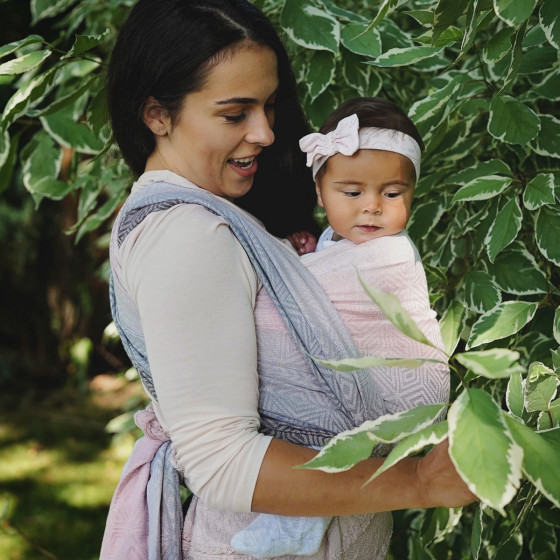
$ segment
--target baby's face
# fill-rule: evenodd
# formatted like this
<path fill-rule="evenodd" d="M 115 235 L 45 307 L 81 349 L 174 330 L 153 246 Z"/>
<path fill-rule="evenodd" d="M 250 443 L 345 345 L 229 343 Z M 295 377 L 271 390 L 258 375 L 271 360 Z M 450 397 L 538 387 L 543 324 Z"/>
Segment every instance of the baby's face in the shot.
<path fill-rule="evenodd" d="M 380 150 L 361 149 L 351 156 L 345 156 L 339 153 L 328 159 L 325 171 L 317 178 L 316 187 L 319 205 L 325 209 L 329 223 L 337 235 L 334 239 L 346 238 L 358 244 L 373 239 L 398 233 L 404 229 L 409 218 L 415 182 L 415 173 L 413 163 L 406 157 L 397 153 Z"/>

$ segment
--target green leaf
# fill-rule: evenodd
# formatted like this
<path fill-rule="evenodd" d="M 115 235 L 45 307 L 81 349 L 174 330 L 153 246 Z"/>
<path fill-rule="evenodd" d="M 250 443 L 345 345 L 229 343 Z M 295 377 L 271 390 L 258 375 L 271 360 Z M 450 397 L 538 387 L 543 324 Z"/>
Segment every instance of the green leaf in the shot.
<path fill-rule="evenodd" d="M 78 56 L 92 49 L 102 43 L 106 39 L 107 39 L 110 33 L 109 29 L 106 29 L 103 33 L 96 35 L 76 35 L 76 37 L 73 46 L 63 58 L 69 58 Z"/>
<path fill-rule="evenodd" d="M 499 31 L 487 42 L 483 48 L 483 60 L 488 63 L 491 62 L 497 62 L 503 58 L 511 49 L 511 37 L 513 33 L 512 29 L 506 27 Z"/>
<path fill-rule="evenodd" d="M 415 239 L 428 235 L 432 230 L 440 221 L 446 210 L 443 199 L 439 197 L 422 203 L 417 203 L 413 206 L 413 210 L 410 218 L 407 224 L 406 229 L 410 236 Z"/>
<path fill-rule="evenodd" d="M 339 472 L 347 470 L 360 461 L 370 456 L 374 446 L 380 443 L 393 443 L 430 425 L 438 418 L 446 406 L 445 404 L 432 404 L 420 406 L 410 410 L 382 416 L 375 420 L 367 421 L 358 427 L 341 433 L 332 438 L 314 458 L 298 468 L 320 469 L 325 472 Z"/>
<path fill-rule="evenodd" d="M 560 238 L 560 213 L 556 207 L 547 205 L 540 208 L 535 223 L 535 238 L 540 252 L 550 261 L 560 267 L 560 243 L 557 242 Z"/>
<path fill-rule="evenodd" d="M 539 430 L 548 430 L 552 428 L 556 428 L 560 427 L 560 399 L 556 399 L 551 403 L 549 408 L 547 411 L 543 411 L 539 416 L 537 425 Z"/>
<path fill-rule="evenodd" d="M 391 49 L 377 57 L 375 61 L 367 61 L 366 63 L 374 66 L 387 67 L 409 66 L 439 54 L 444 48 L 440 47 L 413 46 L 403 48 L 399 47 Z"/>
<path fill-rule="evenodd" d="M 418 327 L 407 310 L 403 308 L 398 298 L 391 294 L 386 294 L 373 286 L 368 285 L 359 277 L 360 283 L 374 303 L 379 307 L 387 319 L 399 330 L 409 337 L 419 342 L 435 348 L 437 348 L 422 332 Z"/>
<path fill-rule="evenodd" d="M 544 78 L 540 83 L 533 86 L 532 92 L 539 97 L 554 101 L 560 101 L 560 72 L 557 68 L 555 71 L 547 72 L 544 77 Z"/>
<path fill-rule="evenodd" d="M 103 142 L 95 136 L 91 130 L 84 123 L 76 122 L 73 116 L 72 110 L 72 106 L 67 106 L 56 112 L 40 117 L 41 123 L 50 136 L 63 146 L 70 147 L 81 153 L 94 154 L 99 153 L 104 147 Z"/>
<path fill-rule="evenodd" d="M 451 406 L 448 412 L 449 436 L 449 449 L 451 458 L 458 472 L 469 488 L 483 503 L 505 515 L 504 508 L 514 496 L 520 483 L 523 452 L 521 447 L 512 440 L 503 418 L 501 409 L 487 392 L 480 389 L 473 388 L 463 391 Z"/>
<path fill-rule="evenodd" d="M 458 172 L 450 175 L 445 180 L 445 184 L 452 184 L 463 185 L 470 182 L 475 179 L 484 178 L 490 175 L 493 176 L 502 175 L 508 177 L 512 177 L 512 172 L 506 163 L 498 159 L 492 159 L 492 160 L 477 162 L 477 163 Z"/>
<path fill-rule="evenodd" d="M 11 136 L 6 132 L 4 136 L 0 136 L 0 143 L 1 147 L 0 158 L 0 194 L 6 190 L 10 184 L 17 160 L 19 148 L 19 140 L 21 135 L 21 131 Z"/>
<path fill-rule="evenodd" d="M 548 156 L 555 158 L 560 158 L 560 120 L 559 120 L 551 115 L 546 115 L 539 115 L 541 124 L 541 128 L 538 135 L 531 145 L 532 149 L 539 155 Z"/>
<path fill-rule="evenodd" d="M 521 372 L 513 372 L 508 383 L 505 397 L 507 406 L 510 412 L 519 418 L 522 418 L 524 409 L 524 383 Z"/>
<path fill-rule="evenodd" d="M 310 61 L 309 70 L 307 76 L 307 84 L 311 102 L 313 102 L 331 83 L 334 77 L 335 71 L 335 59 L 331 52 L 324 51 L 313 51 Z"/>
<path fill-rule="evenodd" d="M 484 241 L 487 247 L 487 251 L 490 262 L 494 262 L 496 256 L 516 238 L 521 228 L 522 222 L 522 212 L 517 198 L 510 198 L 500 210 Z"/>
<path fill-rule="evenodd" d="M 527 185 L 523 194 L 523 202 L 525 207 L 529 210 L 535 210 L 543 205 L 555 203 L 554 188 L 555 187 L 554 176 L 552 173 L 538 173 Z"/>
<path fill-rule="evenodd" d="M 538 307 L 538 303 L 519 301 L 507 301 L 499 304 L 493 309 L 482 315 L 474 324 L 466 348 L 468 350 L 479 345 L 501 339 L 516 333 L 524 327 L 533 317 Z"/>
<path fill-rule="evenodd" d="M 378 57 L 381 53 L 381 37 L 378 29 L 374 28 L 366 31 L 369 26 L 366 24 L 352 23 L 343 26 L 341 33 L 341 41 L 345 48 L 356 54 L 373 57 Z"/>
<path fill-rule="evenodd" d="M 560 478 L 558 474 L 558 466 L 560 462 L 560 445 L 544 437 L 547 432 L 537 433 L 507 414 L 502 413 L 512 436 L 518 444 L 523 448 L 524 452 L 522 465 L 523 473 L 541 493 L 545 495 L 556 507 L 560 507 Z M 559 431 L 555 429 L 550 431 Z"/>
<path fill-rule="evenodd" d="M 494 0 L 494 9 L 499 18 L 503 20 L 508 26 L 513 27 L 519 25 L 526 21 L 531 15 L 536 5 L 538 0 Z"/>
<path fill-rule="evenodd" d="M 51 50 L 41 50 L 29 53 L 4 63 L 0 65 L 0 75 L 12 75 L 25 73 L 37 67 L 47 58 L 51 55 Z"/>
<path fill-rule="evenodd" d="M 447 421 L 442 421 L 425 427 L 408 436 L 404 437 L 398 442 L 388 455 L 382 466 L 368 479 L 367 484 L 376 478 L 385 471 L 396 464 L 402 459 L 420 452 L 429 445 L 435 445 L 443 441 L 448 436 L 448 425 Z"/>
<path fill-rule="evenodd" d="M 31 0 L 30 5 L 32 17 L 31 25 L 34 26 L 38 21 L 55 16 L 60 14 L 77 1 L 78 0 Z"/>
<path fill-rule="evenodd" d="M 502 348 L 496 348 L 494 349 L 479 351 L 473 351 L 466 353 L 459 353 L 454 356 L 459 363 L 476 375 L 492 379 L 506 378 L 516 373 L 523 373 L 525 370 L 518 362 L 520 356 L 518 352 Z"/>
<path fill-rule="evenodd" d="M 55 67 L 50 70 L 40 74 L 24 85 L 10 98 L 6 104 L 2 118 L 2 130 L 6 130 L 14 120 L 25 113 L 31 107 L 40 101 L 53 86 L 56 73 Z"/>
<path fill-rule="evenodd" d="M 365 356 L 358 358 L 349 358 L 338 360 L 322 360 L 312 356 L 313 361 L 325 366 L 338 371 L 353 371 L 357 369 L 365 369 L 379 366 L 390 367 L 399 367 L 413 369 L 421 366 L 426 362 L 437 362 L 438 360 L 431 359 L 399 358 L 382 358 L 374 356 Z"/>
<path fill-rule="evenodd" d="M 38 35 L 30 35 L 25 38 L 0 46 L 0 59 L 12 53 L 29 45 L 39 43 L 43 43 L 44 39 Z"/>
<path fill-rule="evenodd" d="M 337 55 L 339 49 L 340 35 L 340 25 L 336 18 L 327 13 L 316 8 L 303 0 L 286 0 L 281 13 L 281 25 L 289 37 L 298 45 L 313 50 L 327 50 Z"/>
<path fill-rule="evenodd" d="M 407 0 L 383 0 L 383 4 L 379 8 L 378 12 L 370 24 L 370 28 L 375 27 L 380 24 L 382 20 L 392 13 L 401 6 L 407 3 Z"/>
<path fill-rule="evenodd" d="M 461 201 L 471 201 L 486 200 L 497 196 L 506 190 L 512 182 L 512 178 L 496 175 L 488 175 L 490 176 L 476 178 L 466 184 L 455 193 L 452 200 L 452 204 Z"/>
<path fill-rule="evenodd" d="M 439 324 L 445 348 L 446 355 L 451 356 L 459 342 L 461 333 L 464 327 L 466 316 L 466 308 L 459 300 L 453 300 L 440 319 Z"/>
<path fill-rule="evenodd" d="M 543 294 L 547 292 L 547 283 L 545 274 L 539 267 L 534 257 L 526 248 L 522 243 L 514 242 L 497 256 L 493 263 L 488 264 L 488 271 L 492 276 L 494 280 L 501 290 L 511 294 L 518 295 Z"/>
<path fill-rule="evenodd" d="M 488 132 L 498 140 L 511 144 L 517 144 L 524 145 L 536 137 L 541 127 L 541 122 L 538 116 L 528 107 L 516 99 L 510 96 L 501 94 L 495 94 L 492 99 L 490 107 L 490 114 L 488 124 Z"/>
<path fill-rule="evenodd" d="M 328 88 L 311 104 L 308 105 L 307 110 L 307 116 L 314 127 L 319 128 L 322 123 L 327 116 L 329 114 L 339 105 L 339 101 L 330 88 Z"/>
<path fill-rule="evenodd" d="M 322 5 L 326 8 L 328 12 L 337 17 L 340 21 L 345 21 L 361 23 L 367 23 L 370 19 L 358 13 L 337 6 L 329 0 L 321 0 Z"/>
<path fill-rule="evenodd" d="M 557 307 L 554 314 L 553 331 L 553 335 L 555 340 L 560 344 L 560 307 Z"/>
<path fill-rule="evenodd" d="M 469 3 L 469 0 L 439 0 L 434 10 L 433 38 L 434 44 L 442 33 L 443 33 L 462 15 Z"/>
<path fill-rule="evenodd" d="M 560 4 L 555 0 L 543 0 L 539 12 L 539 19 L 540 25 L 551 45 L 560 50 Z"/>
<path fill-rule="evenodd" d="M 515 35 L 511 52 L 511 60 L 505 80 L 500 92 L 507 90 L 513 85 L 521 68 L 523 60 L 522 46 L 527 24 L 525 23 L 520 26 Z"/>
<path fill-rule="evenodd" d="M 550 404 L 556 395 L 557 388 L 559 381 L 554 372 L 539 362 L 535 362 L 530 365 L 525 385 L 524 398 L 524 404 L 527 412 L 544 411 L 548 410 Z"/>
<path fill-rule="evenodd" d="M 474 270 L 468 272 L 463 279 L 463 283 L 464 301 L 469 310 L 481 313 L 488 311 L 501 302 L 501 294 L 498 286 L 487 272 Z"/>

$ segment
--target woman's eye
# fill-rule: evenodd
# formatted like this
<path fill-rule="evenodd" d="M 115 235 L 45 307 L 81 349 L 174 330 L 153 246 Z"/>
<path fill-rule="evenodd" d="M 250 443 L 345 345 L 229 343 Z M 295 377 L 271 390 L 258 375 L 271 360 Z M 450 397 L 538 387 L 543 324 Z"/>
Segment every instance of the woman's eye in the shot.
<path fill-rule="evenodd" d="M 227 122 L 236 123 L 243 121 L 246 117 L 246 113 L 242 113 L 238 115 L 224 115 L 224 117 Z"/>

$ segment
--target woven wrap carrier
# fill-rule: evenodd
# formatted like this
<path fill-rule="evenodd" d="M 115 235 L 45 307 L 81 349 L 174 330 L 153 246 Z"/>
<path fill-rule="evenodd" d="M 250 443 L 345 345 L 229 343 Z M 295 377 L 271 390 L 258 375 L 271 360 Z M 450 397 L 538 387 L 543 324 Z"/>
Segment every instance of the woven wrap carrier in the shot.
<path fill-rule="evenodd" d="M 166 210 L 177 204 L 197 204 L 226 219 L 233 234 L 242 245 L 267 293 L 273 302 L 308 367 L 297 386 L 291 385 L 282 390 L 282 364 L 261 378 L 261 391 L 266 397 L 266 415 L 262 416 L 263 429 L 266 433 L 298 443 L 323 446 L 330 437 L 380 415 L 384 406 L 366 369 L 341 374 L 314 362 L 310 356 L 328 361 L 359 356 L 350 333 L 326 294 L 312 274 L 303 266 L 295 253 L 232 204 L 202 189 L 182 187 L 158 181 L 129 196 L 116 220 L 111 241 L 111 254 L 115 255 L 126 236 L 152 212 Z M 126 559 L 175 560 L 182 558 L 181 547 L 183 516 L 179 491 L 181 476 L 175 468 L 168 435 L 152 427 L 157 421 L 147 409 L 148 420 L 137 417 L 137 423 L 152 426 L 138 442 L 124 469 L 112 502 L 101 552 L 101 560 Z M 112 273 L 110 285 L 110 297 L 112 314 L 123 344 L 145 387 L 152 399 L 157 400 L 148 362 L 138 309 Z M 275 380 L 274 391 L 267 390 L 267 382 Z M 294 411 L 294 418 L 286 418 L 286 410 Z M 305 415 L 296 414 L 298 410 L 305 410 Z M 112 256 L 111 266 L 118 266 Z"/>

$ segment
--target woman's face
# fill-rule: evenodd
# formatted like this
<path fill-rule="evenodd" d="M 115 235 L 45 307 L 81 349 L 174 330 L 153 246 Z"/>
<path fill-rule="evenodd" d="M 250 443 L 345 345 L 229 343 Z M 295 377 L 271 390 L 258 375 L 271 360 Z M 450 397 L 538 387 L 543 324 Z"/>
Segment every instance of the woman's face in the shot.
<path fill-rule="evenodd" d="M 239 198 L 250 190 L 257 167 L 257 160 L 264 147 L 269 146 L 274 140 L 273 132 L 275 95 L 279 85 L 276 54 L 269 48 L 251 43 L 246 45 L 223 57 L 221 61 L 210 70 L 202 89 L 186 95 L 182 109 L 173 127 L 167 118 L 164 134 L 156 135 L 156 149 L 148 159 L 146 170 L 161 169 L 171 170 L 216 195 L 231 199 Z"/>

